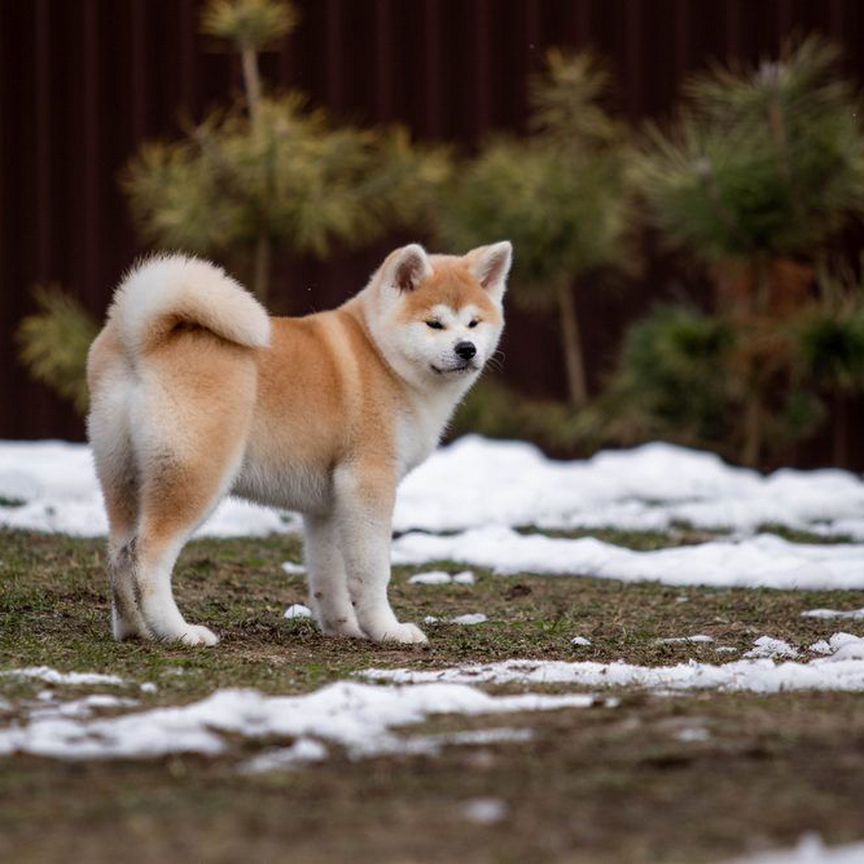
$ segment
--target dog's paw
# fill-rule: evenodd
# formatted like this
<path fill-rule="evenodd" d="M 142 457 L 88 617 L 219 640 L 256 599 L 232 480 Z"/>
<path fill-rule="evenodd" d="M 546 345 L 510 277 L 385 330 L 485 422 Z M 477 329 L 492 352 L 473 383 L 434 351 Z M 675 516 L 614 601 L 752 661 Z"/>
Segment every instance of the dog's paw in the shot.
<path fill-rule="evenodd" d="M 190 625 L 178 637 L 178 641 L 187 646 L 214 646 L 220 641 L 218 636 L 205 626 L 201 625 Z"/>
<path fill-rule="evenodd" d="M 428 643 L 428 638 L 424 632 L 413 623 L 397 623 L 395 626 L 387 628 L 381 635 L 377 637 L 377 641 L 384 642 L 392 642 L 406 644 L 421 644 Z"/>
<path fill-rule="evenodd" d="M 336 621 L 319 622 L 319 627 L 324 635 L 332 637 L 367 639 L 368 637 L 359 626 L 356 621 Z"/>

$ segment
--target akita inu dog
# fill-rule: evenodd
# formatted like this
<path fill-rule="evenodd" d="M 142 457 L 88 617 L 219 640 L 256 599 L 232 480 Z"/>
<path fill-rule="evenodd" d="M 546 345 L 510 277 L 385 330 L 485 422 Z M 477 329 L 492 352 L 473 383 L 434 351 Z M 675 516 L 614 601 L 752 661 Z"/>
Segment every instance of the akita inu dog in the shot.
<path fill-rule="evenodd" d="M 211 645 L 219 640 L 208 627 L 186 623 L 170 588 L 172 570 L 182 546 L 226 494 L 303 513 L 311 606 L 323 633 L 410 643 L 427 641 L 423 632 L 412 623 L 399 623 L 389 604 L 391 520 L 398 482 L 433 451 L 451 414 L 497 346 L 503 327 L 502 302 L 511 263 L 511 244 L 505 241 L 472 250 L 464 256 L 430 255 L 416 243 L 392 252 L 365 288 L 338 309 L 299 318 L 271 318 L 252 296 L 212 263 L 176 255 L 154 257 L 133 269 L 117 288 L 106 325 L 91 347 L 87 366 L 92 405 L 87 426 L 110 525 L 108 560 L 113 600 L 112 623 L 115 638 L 139 637 Z"/>

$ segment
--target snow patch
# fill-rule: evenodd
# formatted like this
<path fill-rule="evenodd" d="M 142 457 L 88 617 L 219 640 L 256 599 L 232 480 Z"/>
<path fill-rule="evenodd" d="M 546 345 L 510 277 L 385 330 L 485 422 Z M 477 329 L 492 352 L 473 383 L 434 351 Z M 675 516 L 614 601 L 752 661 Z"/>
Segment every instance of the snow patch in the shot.
<path fill-rule="evenodd" d="M 548 460 L 536 446 L 518 441 L 494 441 L 469 435 L 438 451 L 406 478 L 400 490 L 396 512 L 396 530 L 459 531 L 491 523 L 561 529 L 615 527 L 627 530 L 666 530 L 681 523 L 753 534 L 761 525 L 776 524 L 823 533 L 845 533 L 864 540 L 864 483 L 860 477 L 842 470 L 800 471 L 785 468 L 766 477 L 752 470 L 728 466 L 717 455 L 662 443 L 652 443 L 628 450 L 603 451 L 588 460 L 562 461 Z"/>
<path fill-rule="evenodd" d="M 312 612 L 310 608 L 302 604 L 293 604 L 286 609 L 283 617 L 287 619 L 307 619 L 312 617 Z"/>
<path fill-rule="evenodd" d="M 321 747 L 298 743 L 307 739 L 331 743 L 345 748 L 353 759 L 389 753 L 412 752 L 412 747 L 428 752 L 429 740 L 416 744 L 392 732 L 395 728 L 418 724 L 435 714 L 458 714 L 471 716 L 590 707 L 594 698 L 583 694 L 549 695 L 530 693 L 512 696 L 492 696 L 468 685 L 444 683 L 388 687 L 340 681 L 307 695 L 288 697 L 268 696 L 253 690 L 221 690 L 201 701 L 184 706 L 161 708 L 114 717 L 90 719 L 58 715 L 33 717 L 24 725 L 0 728 L 0 755 L 21 752 L 62 759 L 156 758 L 172 753 L 222 754 L 231 746 L 225 734 L 252 739 L 282 737 L 294 739 L 292 746 L 278 756 L 272 750 L 268 757 L 278 764 L 321 757 Z M 261 770 L 269 763 L 251 761 L 243 770 Z M 489 740 L 495 740 L 496 730 L 488 730 Z"/>
<path fill-rule="evenodd" d="M 450 584 L 452 580 L 450 574 L 443 571 L 429 571 L 412 575 L 409 579 L 409 584 L 422 585 L 441 585 Z"/>
<path fill-rule="evenodd" d="M 864 859 L 864 842 L 832 847 L 826 847 L 818 835 L 805 835 L 795 849 L 762 853 L 729 861 L 725 864 L 860 864 Z"/>
<path fill-rule="evenodd" d="M 577 539 L 552 538 L 539 534 L 524 535 L 501 525 L 483 527 L 452 535 L 434 535 L 416 532 L 401 536 L 393 543 L 393 564 L 416 565 L 446 560 L 488 568 L 501 575 L 528 573 L 552 575 L 578 575 L 631 582 L 654 581 L 676 586 L 743 587 L 784 589 L 833 590 L 864 588 L 864 544 L 796 544 L 773 535 L 763 534 L 748 538 L 710 541 L 702 544 L 646 551 L 634 551 L 588 537 Z"/>
<path fill-rule="evenodd" d="M 470 613 L 462 615 L 444 619 L 434 616 L 425 616 L 423 622 L 427 624 L 442 623 L 450 623 L 459 625 L 474 626 L 488 621 L 488 617 L 482 613 Z"/>
<path fill-rule="evenodd" d="M 123 686 L 130 683 L 117 676 L 95 673 L 83 673 L 77 672 L 63 673 L 46 666 L 40 666 L 0 671 L 0 677 L 9 677 L 36 680 L 55 685 L 79 686 L 96 685 L 108 685 Z"/>
<path fill-rule="evenodd" d="M 409 584 L 434 586 L 454 584 L 465 585 L 471 585 L 475 584 L 475 577 L 473 571 L 465 571 L 452 575 L 444 571 L 437 570 L 414 574 L 409 579 Z"/>
<path fill-rule="evenodd" d="M 739 660 L 720 665 L 691 661 L 673 666 L 649 667 L 616 662 L 612 663 L 518 660 L 432 670 L 386 669 L 370 669 L 358 674 L 369 679 L 401 684 L 439 682 L 485 684 L 565 684 L 595 688 L 634 686 L 667 691 L 702 690 L 768 693 L 802 690 L 864 692 L 864 638 L 839 632 L 827 642 L 831 654 L 815 658 L 808 662 L 776 662 L 765 657 Z"/>
<path fill-rule="evenodd" d="M 819 608 L 821 609 L 808 610 L 801 613 L 801 617 L 820 619 L 835 619 L 864 620 L 864 608 L 855 610 L 843 611 Z"/>
<path fill-rule="evenodd" d="M 490 825 L 503 821 L 509 810 L 507 803 L 499 798 L 488 797 L 469 799 L 462 804 L 462 814 L 468 821 L 483 825 Z"/>
<path fill-rule="evenodd" d="M 864 541 L 864 483 L 859 476 L 840 470 L 800 471 L 785 468 L 765 477 L 751 470 L 729 466 L 716 455 L 661 443 L 648 444 L 629 450 L 600 452 L 590 459 L 565 462 L 549 460 L 534 445 L 467 436 L 436 452 L 406 479 L 399 491 L 394 519 L 395 530 L 462 531 L 490 524 L 566 529 L 615 527 L 626 530 L 666 530 L 680 523 L 753 535 L 762 525 L 776 524 L 826 535 L 844 534 Z M 15 507 L 0 507 L 0 524 L 16 528 L 92 536 L 106 534 L 107 524 L 88 446 L 55 441 L 14 442 L 0 442 L 0 497 L 25 502 Z M 209 536 L 260 536 L 300 529 L 297 517 L 227 498 L 197 533 Z"/>
<path fill-rule="evenodd" d="M 797 658 L 800 653 L 797 648 L 782 640 L 766 636 L 757 639 L 754 644 L 754 648 L 746 652 L 743 657 L 748 659 L 753 658 L 792 659 Z"/>

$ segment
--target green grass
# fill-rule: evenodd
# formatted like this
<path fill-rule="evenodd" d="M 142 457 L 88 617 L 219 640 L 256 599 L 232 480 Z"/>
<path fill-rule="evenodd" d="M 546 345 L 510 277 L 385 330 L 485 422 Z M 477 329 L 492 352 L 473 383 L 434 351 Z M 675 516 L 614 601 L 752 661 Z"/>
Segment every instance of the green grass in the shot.
<path fill-rule="evenodd" d="M 23 756 L 0 758 L 0 860 L 105 862 L 121 857 L 128 863 L 189 859 L 197 862 L 272 861 L 709 862 L 759 846 L 792 843 L 805 830 L 819 830 L 830 843 L 859 839 L 864 750 L 864 715 L 859 694 L 728 695 L 712 693 L 665 698 L 625 691 L 621 706 L 497 718 L 437 718 L 428 730 L 525 724 L 537 733 L 529 744 L 452 748 L 439 757 L 401 757 L 354 763 L 338 753 L 323 764 L 251 778 L 237 774 L 238 753 L 219 759 L 183 756 L 154 761 L 69 764 Z M 716 644 L 747 650 L 758 635 L 769 635 L 806 645 L 841 629 L 837 622 L 800 618 L 801 611 L 818 606 L 853 608 L 864 605 L 861 592 L 796 592 L 678 588 L 567 577 L 499 577 L 480 570 L 476 586 L 411 586 L 407 580 L 413 570 L 396 568 L 390 595 L 403 621 L 483 611 L 491 620 L 482 626 L 426 625 L 430 646 L 409 649 L 321 637 L 311 622 L 284 620 L 285 606 L 306 600 L 302 578 L 284 575 L 280 562 L 301 559 L 297 538 L 193 542 L 184 552 L 175 579 L 179 605 L 190 620 L 211 625 L 224 639 L 216 649 L 185 649 L 149 643 L 115 643 L 110 639 L 108 602 L 100 542 L 4 531 L 0 536 L 0 669 L 45 664 L 61 670 L 98 671 L 159 685 L 156 694 L 141 694 L 145 706 L 189 702 L 224 686 L 256 687 L 271 693 L 302 693 L 372 665 L 428 668 L 517 657 L 666 664 L 696 659 L 717 662 Z M 459 807 L 467 797 L 501 796 L 511 808 L 504 822 L 488 828 L 466 822 Z M 599 532 L 591 536 L 644 549 L 699 540 L 688 528 L 669 535 Z M 33 695 L 43 685 L 0 678 L 0 697 L 12 701 Z M 658 644 L 657 639 L 695 634 L 711 634 L 715 645 Z M 709 729 L 707 741 L 683 743 L 675 734 L 689 724 Z M 578 634 L 592 639 L 591 648 L 575 648 L 569 641 Z M 863 633 L 862 622 L 842 622 L 842 629 Z"/>

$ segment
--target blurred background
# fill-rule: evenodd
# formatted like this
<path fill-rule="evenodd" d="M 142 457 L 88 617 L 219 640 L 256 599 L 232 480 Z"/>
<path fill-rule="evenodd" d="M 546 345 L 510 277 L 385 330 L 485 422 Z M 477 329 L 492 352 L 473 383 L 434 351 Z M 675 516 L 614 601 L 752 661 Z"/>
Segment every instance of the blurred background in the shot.
<path fill-rule="evenodd" d="M 599 448 L 663 439 L 715 450 L 732 461 L 768 469 L 783 464 L 864 467 L 864 296 L 859 258 L 864 245 L 864 141 L 860 94 L 864 73 L 864 6 L 857 0 L 294 0 L 0 0 L 0 438 L 83 438 L 83 358 L 117 282 L 136 256 L 159 247 L 199 252 L 230 268 L 278 314 L 302 314 L 334 306 L 357 291 L 391 247 L 417 239 L 436 250 L 459 251 L 509 236 L 517 253 L 501 356 L 456 418 L 454 430 L 534 440 L 553 456 L 587 455 Z"/>

